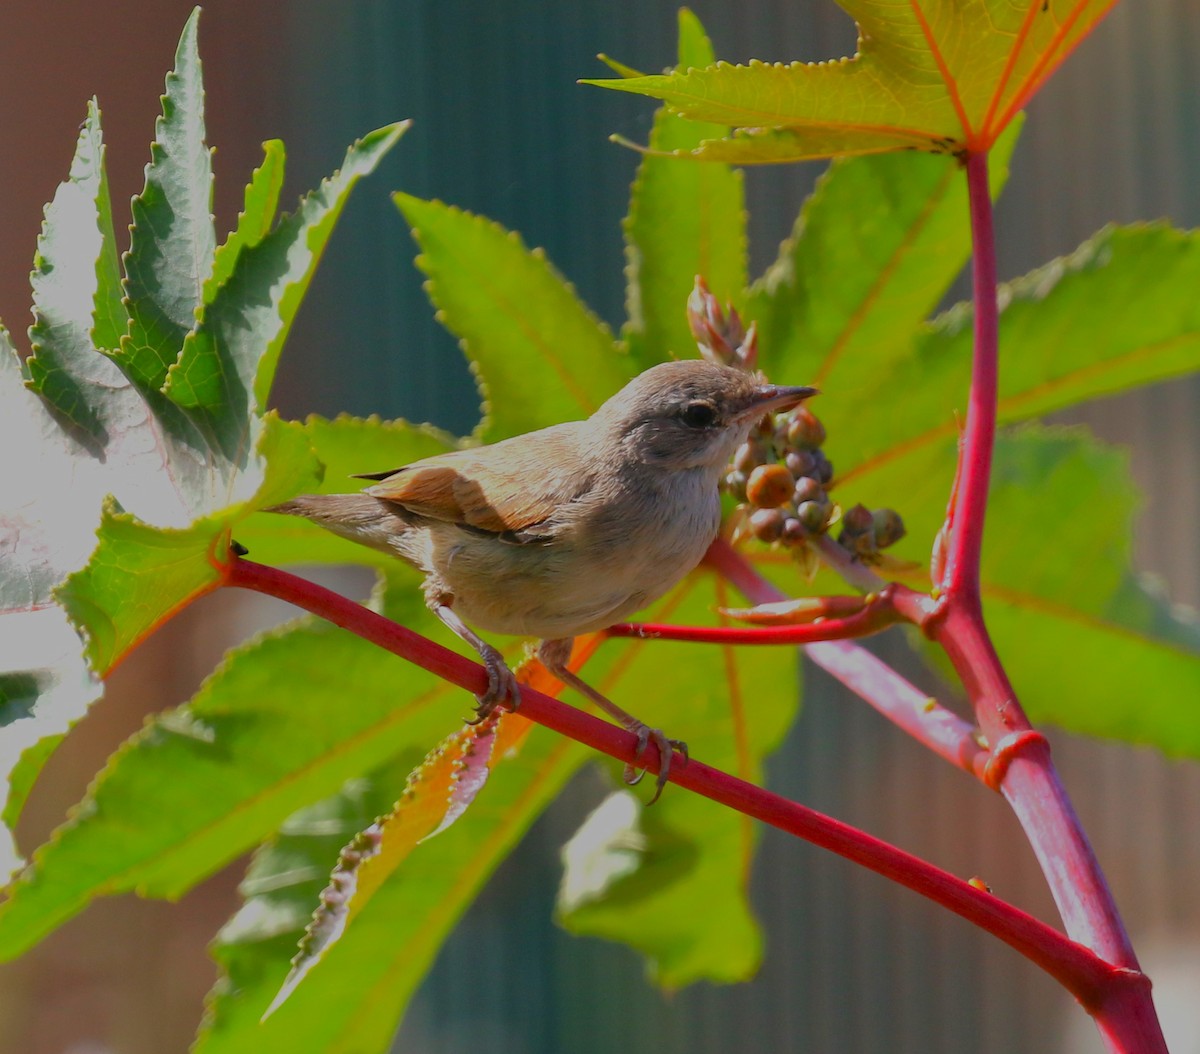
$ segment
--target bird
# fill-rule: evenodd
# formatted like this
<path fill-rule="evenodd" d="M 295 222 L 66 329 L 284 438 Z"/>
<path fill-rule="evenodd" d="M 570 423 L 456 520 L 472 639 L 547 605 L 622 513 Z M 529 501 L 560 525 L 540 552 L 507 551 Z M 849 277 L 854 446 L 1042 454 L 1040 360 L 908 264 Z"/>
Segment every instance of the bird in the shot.
<path fill-rule="evenodd" d="M 698 564 L 719 531 L 721 516 L 719 482 L 735 450 L 765 414 L 793 407 L 818 392 L 814 387 L 772 385 L 746 370 L 699 359 L 666 361 L 642 371 L 583 420 L 561 423 L 486 445 L 438 454 L 398 468 L 355 476 L 373 483 L 358 493 L 299 496 L 266 511 L 304 517 L 333 533 L 400 558 L 424 574 L 424 601 L 441 622 L 479 653 L 488 675 L 487 690 L 478 696 L 477 714 L 482 718 L 499 705 L 517 708 L 521 690 L 499 651 L 475 631 L 538 638 L 537 657 L 556 678 L 580 692 L 637 737 L 637 760 L 653 739 L 661 754 L 653 802 L 669 777 L 673 748 L 687 760 L 686 745 L 630 715 L 567 668 L 574 637 L 611 627 L 661 597 Z M 634 784 L 644 773 L 628 764 L 625 781 Z"/>

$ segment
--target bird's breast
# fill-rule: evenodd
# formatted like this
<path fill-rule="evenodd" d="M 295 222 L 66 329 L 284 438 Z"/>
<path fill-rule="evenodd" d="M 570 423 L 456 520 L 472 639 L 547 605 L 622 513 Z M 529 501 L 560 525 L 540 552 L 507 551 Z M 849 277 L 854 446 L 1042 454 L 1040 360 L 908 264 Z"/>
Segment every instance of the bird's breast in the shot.
<path fill-rule="evenodd" d="M 443 525 L 434 531 L 432 550 L 434 568 L 454 597 L 454 607 L 467 622 L 482 630 L 551 639 L 602 629 L 629 616 L 660 597 L 698 564 L 719 529 L 720 507 L 715 482 L 700 473 L 676 472 L 664 480 L 650 479 L 617 488 L 610 479 L 607 492 L 589 496 L 560 511 L 553 531 L 543 540 L 521 545 Z"/>

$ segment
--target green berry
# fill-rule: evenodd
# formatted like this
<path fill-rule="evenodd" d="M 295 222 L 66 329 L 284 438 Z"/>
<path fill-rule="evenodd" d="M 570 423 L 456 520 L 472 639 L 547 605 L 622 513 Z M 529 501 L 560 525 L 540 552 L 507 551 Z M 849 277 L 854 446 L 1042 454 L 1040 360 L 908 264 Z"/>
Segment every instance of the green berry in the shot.
<path fill-rule="evenodd" d="M 746 492 L 747 475 L 743 472 L 735 470 L 727 473 L 722 481 L 723 488 L 739 502 L 745 501 Z"/>
<path fill-rule="evenodd" d="M 873 537 L 875 545 L 881 549 L 890 546 L 905 536 L 906 528 L 900 515 L 892 509 L 885 508 L 876 510 L 872 513 L 873 521 Z"/>
<path fill-rule="evenodd" d="M 797 508 L 797 519 L 806 532 L 810 534 L 816 534 L 823 533 L 826 528 L 830 506 L 817 501 L 809 500 L 799 504 Z"/>
<path fill-rule="evenodd" d="M 737 448 L 733 458 L 733 468 L 748 475 L 758 466 L 766 461 L 767 452 L 765 446 L 760 442 L 751 438 Z"/>
<path fill-rule="evenodd" d="M 794 544 L 802 542 L 807 538 L 809 533 L 800 519 L 795 516 L 787 516 L 784 521 L 781 538 L 785 543 Z"/>
<path fill-rule="evenodd" d="M 833 479 L 833 465 L 821 450 L 814 450 L 812 454 L 815 463 L 811 475 L 823 484 L 828 484 Z"/>

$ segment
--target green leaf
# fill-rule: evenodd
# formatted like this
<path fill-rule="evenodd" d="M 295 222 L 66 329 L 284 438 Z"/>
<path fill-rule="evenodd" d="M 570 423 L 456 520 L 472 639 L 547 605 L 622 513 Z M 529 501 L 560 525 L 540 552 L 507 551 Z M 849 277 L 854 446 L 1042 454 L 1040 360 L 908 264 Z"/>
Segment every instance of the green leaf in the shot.
<path fill-rule="evenodd" d="M 91 675 L 81 653 L 80 642 L 61 610 L 54 606 L 4 611 L 4 631 L 0 636 L 0 774 L 8 777 L 7 797 L 1 818 L 9 830 L 17 821 L 30 790 L 43 765 L 68 730 L 102 693 L 102 686 Z M 0 837 L 0 878 L 7 876 L 22 863 L 7 830 Z"/>
<path fill-rule="evenodd" d="M 120 393 L 130 385 L 116 365 L 93 350 L 92 326 L 112 337 L 120 302 L 114 307 L 113 270 L 116 258 L 99 111 L 93 99 L 80 132 L 68 179 L 58 187 L 54 200 L 46 207 L 32 276 L 34 322 L 29 331 L 32 353 L 26 365 L 30 388 L 42 396 L 71 433 L 94 453 L 101 453 L 110 442 L 112 432 L 121 429 L 131 400 Z"/>
<path fill-rule="evenodd" d="M 86 639 L 86 654 L 93 668 L 105 673 L 127 652 L 186 601 L 217 586 L 221 578 L 218 561 L 224 554 L 210 553 L 212 524 L 202 520 L 187 529 L 152 528 L 126 513 L 111 499 L 105 506 L 99 531 L 101 542 L 86 567 L 68 577 L 55 595 Z"/>
<path fill-rule="evenodd" d="M 1127 452 L 1091 441 L 1084 431 L 1024 428 L 1005 438 L 992 485 L 985 588 L 987 621 L 1009 672 L 1035 721 L 1048 721 L 1074 732 L 1154 746 L 1172 756 L 1200 757 L 1200 720 L 1189 701 L 1200 697 L 1200 639 L 1172 620 L 1164 605 L 1137 587 L 1130 570 L 1132 519 L 1140 498 L 1130 476 Z M 1024 532 L 1010 527 L 1029 524 Z"/>
<path fill-rule="evenodd" d="M 282 173 L 283 149 L 271 144 L 247 191 L 245 210 L 213 269 L 214 241 L 208 209 L 211 184 L 193 14 L 185 29 L 164 101 L 145 191 L 134 205 L 135 229 L 126 262 L 132 338 L 110 357 L 95 349 L 116 347 L 126 327 L 98 111 L 93 103 L 81 131 L 70 176 L 47 209 L 33 277 L 35 313 L 27 391 L 22 386 L 22 366 L 5 333 L 0 330 L 0 417 L 7 449 L 23 451 L 0 480 L 6 507 L 0 517 L 5 559 L 0 560 L 0 611 L 6 618 L 0 664 L 1 720 L 8 724 L 1 763 L 14 777 L 5 817 L 13 821 L 44 759 L 99 691 L 87 673 L 67 613 L 52 602 L 60 595 L 99 669 L 109 670 L 126 651 L 187 601 L 217 584 L 230 528 L 254 507 L 272 504 L 318 484 L 321 473 L 303 427 L 251 414 L 244 399 L 239 420 L 225 412 L 220 435 L 203 412 L 195 414 L 204 431 L 156 388 L 195 317 L 206 277 L 212 275 L 216 319 L 228 327 L 239 318 L 234 285 L 270 304 L 250 311 L 257 329 L 236 343 L 244 388 L 269 382 L 283 337 L 351 183 L 397 138 L 399 129 L 382 130 L 352 150 L 346 171 L 304 202 L 299 213 L 268 235 Z M 280 262 L 299 272 L 268 273 Z M 101 522 L 106 495 L 115 496 Z M 279 250 L 274 257 L 262 251 L 265 243 Z"/>
<path fill-rule="evenodd" d="M 750 164 L 913 149 L 953 154 L 988 150 L 1015 115 L 1114 4 L 1115 0 L 972 0 L 951 4 L 897 4 L 881 0 L 838 0 L 859 26 L 859 53 L 837 62 L 733 65 L 726 63 L 654 76 L 584 82 L 660 99 L 684 117 L 734 127 L 735 134 L 694 151 L 693 156 Z"/>
<path fill-rule="evenodd" d="M 135 890 L 143 895 L 173 898 L 268 836 L 295 810 L 335 792 L 345 780 L 369 770 L 401 751 L 411 751 L 410 765 L 459 720 L 471 701 L 437 678 L 352 635 L 324 623 L 309 623 L 267 634 L 233 652 L 204 685 L 190 704 L 159 716 L 115 753 L 81 806 L 35 855 L 33 864 L 12 887 L 9 900 L 0 906 L 0 957 L 12 958 L 84 907 L 95 896 Z M 434 623 L 413 583 L 389 600 L 389 614 L 420 632 L 429 633 Z"/>
<path fill-rule="evenodd" d="M 586 417 L 633 376 L 634 363 L 615 352 L 611 333 L 578 299 L 572 287 L 554 270 L 540 250 L 527 250 L 517 235 L 485 219 L 444 204 L 398 193 L 394 197 L 422 251 L 416 262 L 429 279 L 427 290 L 442 323 L 460 338 L 479 379 L 485 400 L 485 417 L 479 437 L 487 442 L 564 421 Z"/>
<path fill-rule="evenodd" d="M 244 193 L 244 205 L 235 228 L 215 253 L 212 272 L 204 287 L 203 302 L 205 306 L 211 304 L 218 290 L 229 278 L 242 251 L 259 243 L 269 233 L 277 208 L 285 171 L 285 148 L 281 140 L 271 140 L 263 143 L 264 163 L 254 171 Z"/>
<path fill-rule="evenodd" d="M 194 324 L 206 281 L 211 273 L 216 241 L 211 212 L 212 202 L 211 152 L 205 142 L 204 96 L 197 38 L 198 7 L 190 15 L 178 45 L 174 71 L 168 74 L 144 189 L 132 202 L 131 247 L 125 257 L 127 304 L 131 320 L 130 329 L 115 357 L 127 374 L 141 386 L 159 390 Z"/>
<path fill-rule="evenodd" d="M 231 462 L 237 463 L 247 449 L 247 420 L 265 407 L 280 352 L 315 268 L 348 196 L 360 178 L 370 173 L 408 127 L 406 122 L 378 129 L 351 145 L 341 169 L 302 200 L 298 209 L 255 245 L 243 245 L 229 277 L 204 310 L 200 323 L 189 335 L 177 362 L 170 368 L 164 390 L 168 397 L 203 422 L 204 431 Z"/>
<path fill-rule="evenodd" d="M 862 389 L 873 390 L 872 379 L 879 371 L 909 356 L 916 328 L 928 318 L 968 259 L 970 251 L 966 184 L 959 167 L 946 158 L 907 154 L 844 159 L 833 163 L 806 201 L 778 258 L 751 290 L 745 313 L 759 324 L 759 362 L 772 379 L 816 384 L 826 393 L 821 412 L 831 403 L 830 433 L 859 428 Z M 1020 121 L 997 144 L 990 158 L 991 186 L 997 197 L 1006 181 L 1008 161 L 1019 131 Z"/>
<path fill-rule="evenodd" d="M 1192 292 L 1200 282 L 1200 235 L 1158 223 L 1105 228 L 1069 256 L 1053 262 L 1001 288 L 999 421 L 1009 422 L 1025 420 L 1123 390 L 1184 375 L 1200 368 L 1200 309 Z M 920 333 L 910 355 L 882 369 L 857 394 L 857 407 L 870 406 L 869 414 L 837 404 L 844 414 L 855 413 L 853 428 L 838 426 L 835 412 L 826 417 L 841 483 L 853 482 L 917 451 L 941 447 L 958 434 L 954 408 L 964 409 L 969 382 L 972 314 L 965 304 L 944 314 Z"/>
<path fill-rule="evenodd" d="M 725 984 L 750 978 L 761 962 L 763 938 L 747 899 L 747 882 L 759 829 L 745 817 L 691 794 L 675 793 L 668 787 L 661 800 L 640 819 L 647 841 L 636 870 L 621 877 L 570 910 L 560 910 L 560 919 L 570 931 L 627 943 L 647 957 L 650 974 L 662 986 L 673 989 L 703 979 Z M 791 649 L 736 649 L 655 641 L 620 658 L 622 683 L 638 686 L 640 696 L 658 705 L 636 716 L 686 740 L 692 757 L 761 784 L 763 759 L 777 748 L 798 710 L 796 653 Z M 712 621 L 712 608 L 728 603 L 723 586 L 710 574 L 698 573 L 663 603 L 671 622 L 693 625 Z M 604 682 L 589 665 L 588 678 L 602 688 Z"/>
<path fill-rule="evenodd" d="M 687 121 L 660 109 L 655 119 L 648 152 L 641 160 L 632 190 L 629 213 L 624 223 L 627 285 L 626 302 L 628 320 L 622 335 L 634 360 L 641 369 L 671 357 L 694 356 L 695 339 L 690 335 L 685 308 L 696 275 L 702 275 L 721 301 L 739 296 L 746 283 L 746 221 L 742 173 L 721 165 L 690 165 L 656 155 L 655 151 L 687 150 L 725 131 L 722 126 Z M 684 69 L 712 64 L 712 47 L 697 17 L 685 8 L 679 12 L 679 68 Z"/>
<path fill-rule="evenodd" d="M 588 754 L 581 746 L 535 728 L 514 758 L 497 767 L 480 797 L 450 829 L 419 845 L 406 867 L 394 873 L 376 892 L 320 965 L 305 978 L 302 997 L 289 1000 L 260 1025 L 259 1018 L 281 985 L 298 937 L 316 902 L 315 896 L 337 855 L 310 839 L 314 848 L 300 847 L 298 838 L 288 838 L 288 855 L 277 855 L 253 871 L 252 897 L 218 939 L 214 952 L 225 973 L 210 998 L 209 1011 L 193 1054 L 255 1054 L 262 1050 L 368 1051 L 384 1049 L 395 1031 L 403 1011 L 449 933 L 487 879 Z M 318 868 L 322 882 L 312 880 Z"/>
<path fill-rule="evenodd" d="M 1131 523 L 1137 500 L 1125 453 L 1095 442 L 1084 430 L 1028 426 L 1002 433 L 997 443 L 983 558 L 982 577 L 987 624 L 1024 707 L 1035 722 L 1047 721 L 1079 733 L 1154 745 L 1170 755 L 1200 756 L 1200 725 L 1191 706 L 1181 704 L 1200 694 L 1200 636 L 1136 583 L 1130 571 Z M 919 559 L 928 553 L 954 470 L 955 442 L 949 439 L 939 445 L 913 450 L 855 481 L 854 494 L 870 494 L 874 503 L 901 509 L 911 534 L 896 549 L 898 555 Z"/>
<path fill-rule="evenodd" d="M 5 700 L 0 718 L 5 724 L 0 774 L 14 773 L 4 817 L 13 822 L 44 759 L 101 691 L 83 665 L 80 645 L 63 612 L 52 603 L 52 593 L 64 576 L 87 561 L 105 493 L 120 489 L 139 512 L 165 523 L 182 523 L 189 516 L 176 485 L 194 470 L 204 471 L 201 457 L 151 412 L 114 363 L 93 349 L 93 335 L 124 326 L 115 321 L 116 260 L 99 112 L 93 102 L 81 129 L 69 177 L 47 208 L 33 276 L 35 322 L 31 330 L 33 353 L 27 364 L 29 391 L 22 384 L 22 365 L 5 331 L 0 327 L 0 426 L 6 451 L 21 453 L 7 458 L 0 473 L 4 507 L 0 515 L 0 613 L 5 616 L 0 672 Z M 0 870 L 8 871 L 16 859 L 7 840 L 0 854 Z"/>
<path fill-rule="evenodd" d="M 96 285 L 91 336 L 91 345 L 111 355 L 118 348 L 130 325 L 130 318 L 124 302 L 120 259 L 116 240 L 111 199 L 102 154 L 96 200 L 97 211 L 96 222 L 101 234 L 101 246 L 96 262 Z M 96 122 L 96 133 L 99 137 L 99 108 L 94 98 L 89 105 L 89 119 L 94 109 Z M 81 134 L 86 134 L 88 125 L 86 120 Z M 78 252 L 77 244 L 72 251 Z"/>
<path fill-rule="evenodd" d="M 157 528 L 124 512 L 111 499 L 106 505 L 97 534 L 99 541 L 86 566 L 67 577 L 55 595 L 86 642 L 86 654 L 94 669 L 106 674 L 131 648 L 190 601 L 221 584 L 232 521 L 247 510 L 236 506 L 196 520 L 186 528 Z M 254 451 L 262 472 L 246 474 L 257 480 L 257 490 L 246 499 L 256 507 L 273 504 L 317 481 L 317 464 L 300 425 L 282 421 L 272 412 L 261 423 L 259 447 Z"/>

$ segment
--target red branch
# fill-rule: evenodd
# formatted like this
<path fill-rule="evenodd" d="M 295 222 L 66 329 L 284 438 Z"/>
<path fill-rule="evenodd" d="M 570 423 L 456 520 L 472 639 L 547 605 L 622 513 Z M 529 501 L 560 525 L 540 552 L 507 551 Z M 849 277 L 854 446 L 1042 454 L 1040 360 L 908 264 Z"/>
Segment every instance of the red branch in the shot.
<path fill-rule="evenodd" d="M 924 896 L 997 936 L 1050 974 L 1087 1007 L 1096 1008 L 1128 989 L 1146 985 L 1143 975 L 1115 968 L 1046 924 L 989 893 L 883 841 L 700 762 L 678 758 L 669 773 L 671 782 L 841 855 Z M 295 604 L 476 694 L 484 690 L 488 681 L 483 667 L 332 591 L 281 570 L 232 557 L 224 584 L 257 591 Z M 526 686 L 522 692 L 521 715 L 619 760 L 658 769 L 658 759 L 653 741 L 639 760 L 636 736 Z"/>
<path fill-rule="evenodd" d="M 762 645 L 803 644 L 866 637 L 903 621 L 910 621 L 922 626 L 936 608 L 927 605 L 929 598 L 898 583 L 889 583 L 881 590 L 866 598 L 846 597 L 821 597 L 831 609 L 857 604 L 858 610 L 839 617 L 824 617 L 788 625 L 741 627 L 720 626 L 710 627 L 684 626 L 656 623 L 623 623 L 612 626 L 606 632 L 610 636 L 736 645 Z"/>
<path fill-rule="evenodd" d="M 883 715 L 938 755 L 955 765 L 982 777 L 989 755 L 979 744 L 975 728 L 913 685 L 884 662 L 862 647 L 849 641 L 827 641 L 805 644 L 805 652 L 809 659 L 862 698 Z M 729 581 L 754 604 L 783 602 L 788 597 L 765 579 L 726 541 L 719 539 L 709 548 L 705 562 Z"/>
<path fill-rule="evenodd" d="M 986 153 L 971 153 L 966 162 L 973 249 L 974 349 L 971 387 L 966 424 L 960 447 L 955 493 L 943 532 L 946 558 L 941 603 L 923 629 L 944 648 L 974 707 L 978 723 L 994 750 L 981 776 L 1005 796 L 1019 819 L 1042 868 L 1069 935 L 1132 976 L 1143 976 L 1103 874 L 1053 764 L 1046 739 L 1031 729 L 986 629 L 980 595 L 980 563 L 997 414 L 998 384 L 998 317 L 994 238 Z M 1113 1051 L 1166 1051 L 1146 980 L 1140 992 L 1109 1003 L 1093 1014 L 1102 1035 Z"/>

